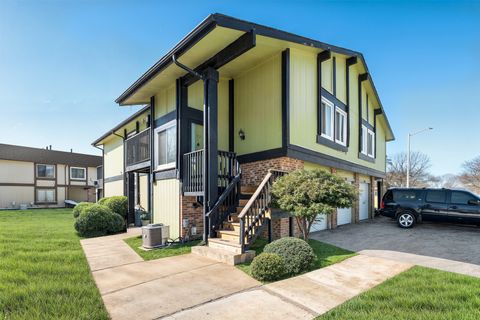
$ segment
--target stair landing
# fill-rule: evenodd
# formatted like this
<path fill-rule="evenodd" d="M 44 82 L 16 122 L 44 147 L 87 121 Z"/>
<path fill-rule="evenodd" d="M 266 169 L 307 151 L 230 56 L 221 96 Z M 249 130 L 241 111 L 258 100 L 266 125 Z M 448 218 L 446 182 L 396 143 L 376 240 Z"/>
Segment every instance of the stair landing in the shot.
<path fill-rule="evenodd" d="M 217 246 L 212 246 L 212 241 L 213 239 L 209 239 L 209 246 L 196 246 L 192 247 L 192 254 L 200 255 L 201 256 L 230 265 L 235 265 L 245 263 L 252 261 L 255 256 L 255 250 L 248 250 L 243 253 L 237 253 L 229 249 L 227 245 L 222 248 L 221 245 Z"/>

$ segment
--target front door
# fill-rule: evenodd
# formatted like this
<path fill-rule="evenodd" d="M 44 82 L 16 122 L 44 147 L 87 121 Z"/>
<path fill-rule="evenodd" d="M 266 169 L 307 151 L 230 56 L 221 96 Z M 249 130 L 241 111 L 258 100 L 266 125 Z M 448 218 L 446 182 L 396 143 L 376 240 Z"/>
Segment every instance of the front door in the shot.
<path fill-rule="evenodd" d="M 367 183 L 360 183 L 359 188 L 359 220 L 363 220 L 368 219 L 369 215 L 369 184 Z"/>
<path fill-rule="evenodd" d="M 480 206 L 478 203 L 478 198 L 470 193 L 463 191 L 451 191 L 450 196 L 450 202 L 448 208 L 448 213 L 450 220 L 456 221 L 464 223 L 480 223 Z"/>

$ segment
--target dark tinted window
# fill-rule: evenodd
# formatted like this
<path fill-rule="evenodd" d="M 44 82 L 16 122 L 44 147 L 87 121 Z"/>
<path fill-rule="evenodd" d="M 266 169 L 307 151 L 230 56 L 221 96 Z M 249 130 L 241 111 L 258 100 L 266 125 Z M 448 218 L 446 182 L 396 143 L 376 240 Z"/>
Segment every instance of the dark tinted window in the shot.
<path fill-rule="evenodd" d="M 416 201 L 419 197 L 419 191 L 417 190 L 395 190 L 393 193 L 393 200 L 396 202 L 407 202 Z"/>
<path fill-rule="evenodd" d="M 426 202 L 440 203 L 444 203 L 446 199 L 446 191 L 442 190 L 429 190 L 431 191 L 427 191 L 426 198 Z"/>
<path fill-rule="evenodd" d="M 470 194 L 466 192 L 452 191 L 451 196 L 451 203 L 455 204 L 468 205 L 469 200 L 477 200 L 477 198 Z"/>
<path fill-rule="evenodd" d="M 391 191 L 387 191 L 387 192 L 384 196 L 384 201 L 393 201 L 393 192 Z"/>

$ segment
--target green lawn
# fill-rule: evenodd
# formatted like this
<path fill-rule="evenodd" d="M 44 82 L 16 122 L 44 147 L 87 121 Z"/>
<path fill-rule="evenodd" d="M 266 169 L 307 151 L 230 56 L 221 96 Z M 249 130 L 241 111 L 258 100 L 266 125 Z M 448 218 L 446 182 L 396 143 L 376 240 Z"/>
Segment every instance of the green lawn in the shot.
<path fill-rule="evenodd" d="M 408 320 L 412 319 L 423 320 L 453 320 L 480 319 L 480 279 L 472 277 L 417 266 L 401 274 L 358 296 L 325 314 L 316 320 L 343 319 L 383 319 Z"/>
<path fill-rule="evenodd" d="M 88 265 L 77 236 L 73 227 L 74 220 L 70 209 L 40 209 L 23 211 L 0 211 L 0 319 L 108 319 L 108 315 L 103 305 L 101 298 L 90 273 Z"/>
<path fill-rule="evenodd" d="M 146 251 L 139 248 L 142 244 L 142 237 L 140 236 L 124 239 L 125 242 L 133 249 L 145 260 L 151 260 L 180 255 L 190 253 L 191 251 L 191 247 L 196 245 L 200 243 L 200 240 L 195 241 L 191 241 L 183 244 L 175 244 L 168 247 L 162 248 L 157 248 L 152 250 Z"/>
<path fill-rule="evenodd" d="M 325 267 L 342 261 L 355 255 L 356 253 L 325 243 L 316 240 L 310 239 L 309 242 L 310 245 L 313 249 L 317 257 L 309 271 Z M 256 255 L 262 253 L 264 247 L 267 243 L 267 241 L 262 239 L 257 239 L 250 249 L 256 251 Z M 251 263 L 250 263 L 236 265 L 238 266 L 236 267 L 250 275 L 251 275 Z"/>

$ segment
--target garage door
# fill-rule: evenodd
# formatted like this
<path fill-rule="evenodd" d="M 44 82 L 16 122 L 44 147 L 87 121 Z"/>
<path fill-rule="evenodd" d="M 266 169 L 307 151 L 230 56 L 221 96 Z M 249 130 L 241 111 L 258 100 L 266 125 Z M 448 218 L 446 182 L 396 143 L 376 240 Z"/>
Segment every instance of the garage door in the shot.
<path fill-rule="evenodd" d="M 337 225 L 342 225 L 351 223 L 351 221 L 352 213 L 351 208 L 341 208 L 337 209 Z"/>
<path fill-rule="evenodd" d="M 318 214 L 316 221 L 311 225 L 310 232 L 320 231 L 323 230 L 327 229 L 327 216 L 323 214 L 319 215 Z"/>
<path fill-rule="evenodd" d="M 369 198 L 369 191 L 368 193 L 369 188 L 369 184 L 367 183 L 360 183 L 359 188 L 359 219 L 362 220 L 368 219 L 369 203 L 368 196 Z"/>

